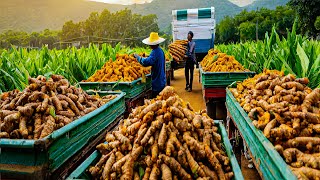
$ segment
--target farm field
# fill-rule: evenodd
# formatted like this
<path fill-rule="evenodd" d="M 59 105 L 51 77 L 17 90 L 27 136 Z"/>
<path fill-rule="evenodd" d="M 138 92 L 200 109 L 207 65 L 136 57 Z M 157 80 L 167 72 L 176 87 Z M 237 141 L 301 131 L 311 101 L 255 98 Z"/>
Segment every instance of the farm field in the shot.
<path fill-rule="evenodd" d="M 44 26 L 43 21 L 52 17 L 45 15 L 39 24 L 35 21 L 28 28 L 18 24 L 19 18 L 9 26 L 23 29 L 5 29 L 0 36 L 0 179 L 101 179 L 140 180 L 153 179 L 238 180 L 281 179 L 314 180 L 320 178 L 320 15 L 319 0 L 283 0 L 271 3 L 266 0 L 245 1 L 240 8 L 239 2 L 227 0 L 217 2 L 205 1 L 183 2 L 152 0 L 117 1 L 109 0 L 89 0 L 81 3 L 81 8 L 98 10 L 86 15 L 75 8 L 64 14 L 63 8 L 59 11 L 64 18 L 56 15 L 56 20 L 49 23 L 52 28 L 59 25 L 51 23 L 66 21 L 59 29 L 45 29 L 41 31 L 31 28 Z M 31 9 L 55 7 L 52 3 L 39 2 L 35 0 Z M 6 1 L 3 14 L 22 8 Z M 233 10 L 238 10 L 220 19 L 221 15 Z M 205 6 L 188 9 L 191 4 Z M 81 14 L 75 20 L 71 14 Z M 172 9 L 184 5 L 184 9 Z M 64 4 L 68 10 L 71 5 Z M 153 12 L 152 8 L 160 6 Z"/>

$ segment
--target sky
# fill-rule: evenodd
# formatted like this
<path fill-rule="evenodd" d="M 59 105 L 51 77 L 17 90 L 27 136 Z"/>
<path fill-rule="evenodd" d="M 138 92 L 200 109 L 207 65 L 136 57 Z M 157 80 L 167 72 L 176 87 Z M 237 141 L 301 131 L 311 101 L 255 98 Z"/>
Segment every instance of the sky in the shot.
<path fill-rule="evenodd" d="M 90 0 L 88 1 L 103 2 L 101 3 L 116 4 L 126 5 L 139 4 L 150 3 L 154 0 Z"/>
<path fill-rule="evenodd" d="M 231 2 L 241 7 L 248 5 L 254 2 L 256 0 L 228 0 Z"/>
<path fill-rule="evenodd" d="M 153 1 L 154 0 L 89 0 L 87 1 L 92 1 L 105 3 L 112 4 L 118 4 L 125 5 L 140 4 L 149 3 Z M 248 5 L 254 2 L 254 0 L 228 0 L 231 2 L 241 7 Z"/>

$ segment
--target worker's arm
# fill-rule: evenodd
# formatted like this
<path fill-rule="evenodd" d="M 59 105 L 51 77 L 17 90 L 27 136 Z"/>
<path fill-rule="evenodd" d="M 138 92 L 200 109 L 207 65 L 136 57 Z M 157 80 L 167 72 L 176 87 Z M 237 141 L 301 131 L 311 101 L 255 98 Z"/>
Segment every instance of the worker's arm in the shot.
<path fill-rule="evenodd" d="M 155 64 L 156 60 L 156 57 L 153 51 L 152 51 L 150 55 L 148 56 L 150 57 L 145 58 L 139 57 L 141 56 L 135 55 L 135 56 L 140 64 L 145 67 L 151 66 Z"/>

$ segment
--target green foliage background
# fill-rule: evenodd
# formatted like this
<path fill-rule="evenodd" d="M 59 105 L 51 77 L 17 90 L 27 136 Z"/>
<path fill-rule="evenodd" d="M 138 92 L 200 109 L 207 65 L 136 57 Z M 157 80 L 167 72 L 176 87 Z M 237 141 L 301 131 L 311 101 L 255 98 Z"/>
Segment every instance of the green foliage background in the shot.
<path fill-rule="evenodd" d="M 315 40 L 309 39 L 305 36 L 300 35 L 296 33 L 296 23 L 290 32 L 288 29 L 286 37 L 280 37 L 274 26 L 271 33 L 266 33 L 263 41 L 250 41 L 239 43 L 226 44 L 221 44 L 215 47 L 223 52 L 233 56 L 246 68 L 257 73 L 261 73 L 265 69 L 275 69 L 284 71 L 286 74 L 291 73 L 298 77 L 307 77 L 310 82 L 308 86 L 312 88 L 320 87 L 320 42 Z"/>
<path fill-rule="evenodd" d="M 112 13 L 106 9 L 100 13 L 96 12 L 92 12 L 86 20 L 78 22 L 68 21 L 64 24 L 61 31 L 53 31 L 46 29 L 41 32 L 35 32 L 29 33 L 21 31 L 17 31 L 9 30 L 1 34 L 0 35 L 0 48 L 10 48 L 12 45 L 26 47 L 42 47 L 43 45 L 47 45 L 49 49 L 56 48 L 62 49 L 75 44 L 72 43 L 78 43 L 79 47 L 89 45 L 89 43 L 101 44 L 106 42 L 114 46 L 120 42 L 124 45 L 131 46 L 142 46 L 141 40 L 148 36 L 152 32 L 158 32 L 159 30 L 157 20 L 157 16 L 153 14 L 148 15 L 134 14 L 130 9 L 126 9 Z"/>
<path fill-rule="evenodd" d="M 293 23 L 295 18 L 295 11 L 291 7 L 287 6 L 279 6 L 274 10 L 272 10 L 263 8 L 257 11 L 251 11 L 249 12 L 245 10 L 233 17 L 228 16 L 221 21 L 218 25 L 216 31 L 216 43 L 224 43 L 237 42 L 249 40 L 256 40 L 256 32 L 258 32 L 258 39 L 264 39 L 264 35 L 267 31 L 270 33 L 273 26 L 275 26 L 277 33 L 281 36 L 287 36 L 287 29 L 291 29 Z"/>

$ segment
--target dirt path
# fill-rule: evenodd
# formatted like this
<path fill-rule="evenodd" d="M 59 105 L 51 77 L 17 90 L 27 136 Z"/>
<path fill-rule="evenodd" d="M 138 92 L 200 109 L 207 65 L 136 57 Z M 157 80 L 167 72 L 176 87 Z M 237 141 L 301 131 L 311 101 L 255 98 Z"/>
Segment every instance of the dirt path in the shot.
<path fill-rule="evenodd" d="M 250 168 L 248 167 L 249 163 L 247 159 L 246 159 L 244 155 L 242 155 L 241 158 L 241 170 L 245 180 L 261 180 L 260 176 L 258 172 L 255 168 L 256 167 Z M 254 166 L 253 163 L 252 164 L 251 162 L 252 166 Z"/>
<path fill-rule="evenodd" d="M 185 89 L 185 84 L 186 84 L 185 80 L 185 76 L 184 69 L 179 69 L 174 71 L 174 80 L 171 80 L 171 86 L 173 86 L 177 92 L 178 95 L 184 100 L 190 103 L 195 110 L 196 111 L 198 111 L 206 108 L 206 107 L 202 94 L 202 90 L 201 85 L 199 81 L 199 69 L 195 69 L 194 74 L 193 87 L 193 91 L 191 92 L 187 92 Z"/>

